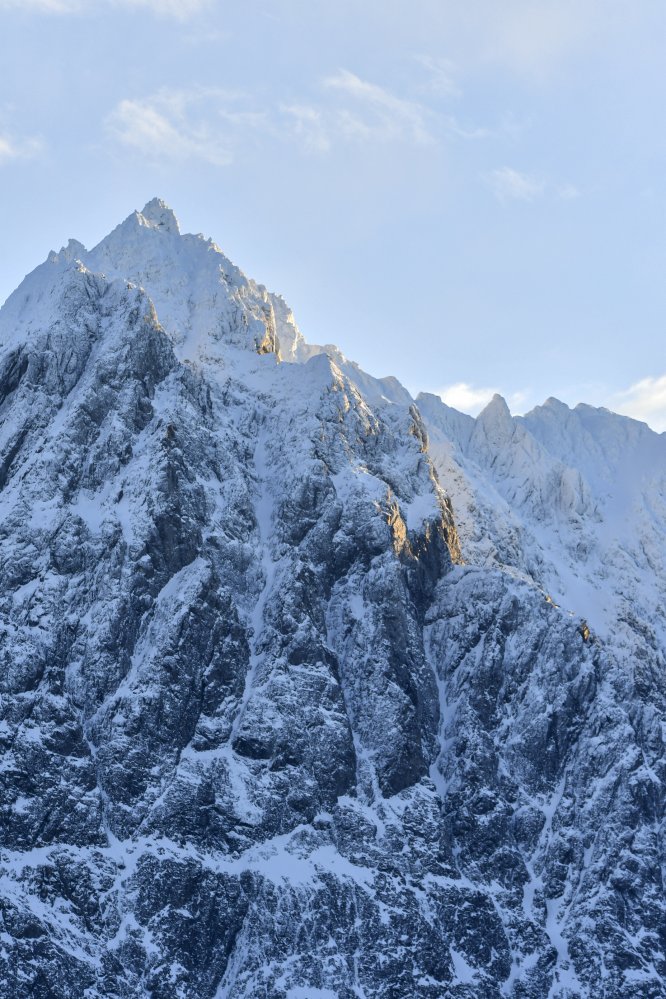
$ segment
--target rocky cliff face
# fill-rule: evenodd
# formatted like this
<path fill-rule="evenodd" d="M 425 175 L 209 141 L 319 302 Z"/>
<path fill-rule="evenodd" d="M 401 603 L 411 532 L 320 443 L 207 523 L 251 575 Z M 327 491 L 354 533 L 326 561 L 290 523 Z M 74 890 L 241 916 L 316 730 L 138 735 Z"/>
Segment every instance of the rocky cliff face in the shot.
<path fill-rule="evenodd" d="M 209 241 L 180 234 L 171 210 L 153 201 L 90 252 L 73 242 L 30 275 L 0 312 L 0 632 L 2 721 L 0 995 L 93 999 L 400 997 L 656 997 L 663 993 L 666 922 L 662 880 L 664 665 L 660 633 L 625 624 L 626 643 L 583 638 L 579 619 L 546 599 L 542 580 L 520 562 L 522 533 L 516 527 L 516 558 L 478 558 L 485 542 L 501 553 L 502 532 L 484 541 L 464 503 L 462 552 L 447 491 L 483 494 L 486 512 L 497 494 L 480 488 L 483 462 L 510 461 L 505 413 L 486 435 L 457 415 L 463 437 L 446 436 L 431 412 L 432 455 L 421 414 L 398 383 L 370 379 L 333 350 L 305 345 L 284 302 L 248 280 Z M 562 474 L 554 473 L 581 524 L 596 523 L 594 491 Z M 533 507 L 549 510 L 549 484 L 528 494 Z M 457 464 L 436 474 L 446 439 Z M 523 509 L 519 491 L 504 501 L 507 509 Z"/>

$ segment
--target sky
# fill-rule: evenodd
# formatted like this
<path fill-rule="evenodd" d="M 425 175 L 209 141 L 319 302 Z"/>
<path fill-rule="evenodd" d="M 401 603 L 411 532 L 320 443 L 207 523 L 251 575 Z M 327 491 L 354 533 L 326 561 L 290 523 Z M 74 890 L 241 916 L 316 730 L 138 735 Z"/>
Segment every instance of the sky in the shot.
<path fill-rule="evenodd" d="M 456 407 L 475 414 L 498 390 L 518 414 L 554 395 L 569 404 L 603 405 L 666 430 L 666 224 L 666 68 L 666 4 L 658 0 L 278 0 L 0 0 L 0 300 L 4 300 L 28 271 L 73 236 L 91 247 L 132 211 L 157 195 L 172 205 L 184 230 L 210 235 L 247 274 L 285 296 L 307 340 L 334 344 L 372 374 L 397 376 L 413 392 L 434 391 Z"/>

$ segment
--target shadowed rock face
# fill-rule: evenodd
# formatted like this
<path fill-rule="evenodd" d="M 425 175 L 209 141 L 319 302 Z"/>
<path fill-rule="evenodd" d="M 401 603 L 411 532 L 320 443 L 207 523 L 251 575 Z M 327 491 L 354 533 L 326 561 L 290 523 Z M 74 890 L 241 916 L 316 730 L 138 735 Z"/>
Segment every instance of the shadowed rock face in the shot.
<path fill-rule="evenodd" d="M 130 265 L 148 238 L 150 266 L 142 262 L 145 292 L 74 262 L 82 247 L 52 257 L 0 313 L 0 536 L 0 738 L 4 750 L 0 788 L 2 997 L 198 997 L 461 997 L 659 997 L 666 929 L 661 873 L 663 656 L 649 641 L 633 674 L 613 650 L 591 640 L 536 587 L 502 571 L 463 565 L 450 504 L 434 476 L 421 416 L 408 402 L 367 401 L 335 362 L 313 348 L 306 364 L 278 364 L 257 319 L 265 295 L 223 260 L 221 284 L 206 297 L 213 347 L 202 344 L 203 319 L 188 305 L 188 328 L 164 329 L 148 295 L 167 302 L 159 262 L 179 289 L 175 245 L 194 273 L 190 247 L 166 206 L 153 202 L 105 256 Z M 278 299 L 266 313 L 266 331 L 296 337 L 290 313 Z M 183 356 L 192 329 L 197 333 L 197 356 Z"/>

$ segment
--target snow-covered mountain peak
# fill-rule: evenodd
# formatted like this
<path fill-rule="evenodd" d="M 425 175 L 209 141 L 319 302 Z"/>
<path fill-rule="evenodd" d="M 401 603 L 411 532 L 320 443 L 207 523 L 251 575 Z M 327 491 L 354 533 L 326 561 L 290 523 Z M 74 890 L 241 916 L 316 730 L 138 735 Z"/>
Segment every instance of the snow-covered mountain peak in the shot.
<path fill-rule="evenodd" d="M 507 424 L 511 419 L 511 414 L 507 403 L 503 396 L 495 392 L 492 398 L 486 405 L 479 415 L 479 420 L 483 423 L 487 424 L 492 423 L 500 423 Z"/>
<path fill-rule="evenodd" d="M 225 255 L 213 241 L 202 236 L 181 233 L 175 214 L 164 201 L 155 197 L 140 211 L 133 212 L 89 252 L 78 240 L 72 240 L 30 274 L 8 300 L 2 312 L 4 321 L 3 340 L 12 337 L 11 329 L 22 322 L 21 315 L 27 305 L 31 325 L 47 322 L 49 311 L 48 299 L 59 297 L 57 286 L 66 270 L 79 262 L 88 272 L 131 283 L 145 290 L 153 305 L 160 323 L 169 336 L 180 359 L 202 364 L 219 362 L 229 346 L 265 353 L 275 353 L 287 361 L 304 360 L 320 347 L 302 356 L 304 342 L 291 311 L 283 299 L 247 277 Z M 38 316 L 34 301 L 44 301 L 45 313 Z"/>
<path fill-rule="evenodd" d="M 512 417 L 508 406 L 504 398 L 496 393 L 491 400 L 481 412 L 477 419 L 474 434 L 479 446 L 485 448 L 489 446 L 495 449 L 507 444 L 514 436 L 516 432 L 516 424 Z"/>
<path fill-rule="evenodd" d="M 176 234 L 180 234 L 180 229 L 178 221 L 172 209 L 161 199 L 157 198 L 153 198 L 147 203 L 139 214 L 142 220 L 155 228 L 162 229 L 170 233 Z"/>
<path fill-rule="evenodd" d="M 565 403 L 553 396 L 549 396 L 542 405 L 547 409 L 564 414 L 570 412 L 570 407 Z"/>
<path fill-rule="evenodd" d="M 202 363 L 219 358 L 227 345 L 265 352 L 281 353 L 290 360 L 302 339 L 289 309 L 279 296 L 271 295 L 264 287 L 249 279 L 225 255 L 215 243 L 201 235 L 182 234 L 171 209 L 161 199 L 152 199 L 141 212 L 132 214 L 97 245 L 86 257 L 85 265 L 110 277 L 120 277 L 142 286 L 153 302 L 160 322 L 171 338 L 180 359 Z"/>

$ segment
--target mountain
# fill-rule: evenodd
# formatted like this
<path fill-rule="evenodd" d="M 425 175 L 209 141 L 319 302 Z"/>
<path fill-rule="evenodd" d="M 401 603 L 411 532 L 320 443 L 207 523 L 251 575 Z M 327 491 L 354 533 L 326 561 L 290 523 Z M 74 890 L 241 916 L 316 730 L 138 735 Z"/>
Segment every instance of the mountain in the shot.
<path fill-rule="evenodd" d="M 594 633 L 615 648 L 629 644 L 640 661 L 646 640 L 655 653 L 666 648 L 666 574 L 663 567 L 666 548 L 666 434 L 655 434 L 646 424 L 582 404 L 572 410 L 553 398 L 523 417 L 512 418 L 504 401 L 497 395 L 475 421 L 448 408 L 434 395 L 420 395 L 417 402 L 430 434 L 430 454 L 452 498 L 467 558 L 476 564 L 503 566 L 540 585 L 569 612 L 585 614 Z"/>
<path fill-rule="evenodd" d="M 132 215 L 90 252 L 74 240 L 29 275 L 0 311 L 0 597 L 1 713 L 0 996 L 66 999 L 347 999 L 660 998 L 666 973 L 664 885 L 664 439 L 625 417 L 551 401 L 519 420 L 498 396 L 476 421 L 425 395 L 414 401 L 395 379 L 373 379 L 332 347 L 307 345 L 284 301 L 246 278 L 211 241 L 181 233 L 173 212 L 157 199 Z"/>

